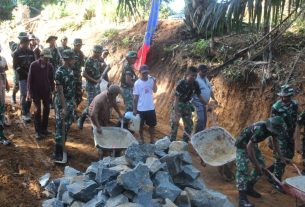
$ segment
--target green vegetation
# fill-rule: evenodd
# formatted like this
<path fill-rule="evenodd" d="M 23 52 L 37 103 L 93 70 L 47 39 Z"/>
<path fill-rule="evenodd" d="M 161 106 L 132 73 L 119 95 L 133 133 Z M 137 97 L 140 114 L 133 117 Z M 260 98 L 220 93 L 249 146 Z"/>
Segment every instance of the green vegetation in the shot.
<path fill-rule="evenodd" d="M 72 22 L 68 22 L 63 25 L 59 30 L 59 31 L 64 32 L 67 30 L 71 30 L 73 31 L 80 30 L 82 27 L 84 23 L 82 20 L 82 22 L 78 22 L 70 21 Z"/>
<path fill-rule="evenodd" d="M 11 19 L 12 17 L 12 11 L 16 5 L 17 2 L 14 0 L 1 0 L 0 9 L 0 21 L 3 20 Z"/>
<path fill-rule="evenodd" d="M 206 51 L 209 47 L 209 41 L 204 39 L 201 39 L 197 41 L 192 43 L 191 46 L 191 51 L 192 55 L 200 57 L 204 56 L 204 55 Z"/>
<path fill-rule="evenodd" d="M 102 35 L 103 38 L 108 38 L 109 39 L 113 38 L 119 34 L 119 30 L 115 29 L 111 28 L 113 29 L 109 29 L 105 31 Z"/>
<path fill-rule="evenodd" d="M 122 42 L 122 45 L 127 46 L 131 43 L 131 41 L 128 36 L 126 37 L 124 37 L 121 42 Z"/>

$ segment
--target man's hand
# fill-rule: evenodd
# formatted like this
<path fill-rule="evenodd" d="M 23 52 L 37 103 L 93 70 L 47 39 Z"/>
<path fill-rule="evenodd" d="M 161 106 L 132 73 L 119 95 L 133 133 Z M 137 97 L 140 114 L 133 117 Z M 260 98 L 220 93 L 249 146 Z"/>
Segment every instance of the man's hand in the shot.
<path fill-rule="evenodd" d="M 100 127 L 101 128 L 97 128 L 96 130 L 98 134 L 102 134 L 102 128 Z"/>

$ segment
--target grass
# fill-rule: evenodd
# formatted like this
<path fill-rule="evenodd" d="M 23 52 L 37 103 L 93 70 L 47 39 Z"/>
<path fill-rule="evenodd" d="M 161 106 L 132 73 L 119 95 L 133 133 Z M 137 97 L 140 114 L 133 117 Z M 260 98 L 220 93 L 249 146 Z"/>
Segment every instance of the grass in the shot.
<path fill-rule="evenodd" d="M 201 39 L 197 41 L 196 41 L 191 44 L 191 51 L 192 55 L 201 57 L 204 56 L 206 49 L 210 48 L 209 47 L 209 40 Z"/>

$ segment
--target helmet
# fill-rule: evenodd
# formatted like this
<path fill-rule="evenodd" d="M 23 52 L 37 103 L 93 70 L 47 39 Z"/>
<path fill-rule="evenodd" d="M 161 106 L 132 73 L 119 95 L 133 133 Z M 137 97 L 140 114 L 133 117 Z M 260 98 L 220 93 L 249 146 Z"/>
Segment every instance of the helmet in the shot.
<path fill-rule="evenodd" d="M 281 89 L 280 91 L 277 95 L 282 97 L 285 96 L 293 96 L 294 94 L 294 90 L 290 85 L 286 84 L 282 86 L 281 85 Z"/>
<path fill-rule="evenodd" d="M 75 59 L 75 54 L 71 49 L 67 49 L 63 51 L 62 58 L 65 59 Z"/>
<path fill-rule="evenodd" d="M 277 135 L 281 135 L 286 134 L 287 130 L 287 126 L 283 118 L 279 116 L 273 116 L 275 117 L 268 118 L 266 121 L 266 128 L 271 132 Z"/>
<path fill-rule="evenodd" d="M 121 91 L 120 87 L 117 85 L 111 85 L 108 89 L 109 94 L 119 94 Z"/>

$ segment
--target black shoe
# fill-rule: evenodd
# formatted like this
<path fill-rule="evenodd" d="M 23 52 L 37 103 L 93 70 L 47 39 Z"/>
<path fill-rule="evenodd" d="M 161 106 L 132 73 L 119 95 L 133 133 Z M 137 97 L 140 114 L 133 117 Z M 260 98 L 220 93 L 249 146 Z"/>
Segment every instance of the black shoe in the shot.
<path fill-rule="evenodd" d="M 249 202 L 247 198 L 246 191 L 239 191 L 239 207 L 256 207 L 252 204 L 250 203 Z"/>
<path fill-rule="evenodd" d="M 253 184 L 250 182 L 247 187 L 247 189 L 246 194 L 252 197 L 257 198 L 261 198 L 261 194 L 254 190 L 254 184 Z"/>
<path fill-rule="evenodd" d="M 63 149 L 62 145 L 58 144 L 56 144 L 55 147 L 55 160 L 58 161 L 62 161 L 63 159 Z"/>
<path fill-rule="evenodd" d="M 36 132 L 35 135 L 36 140 L 40 140 L 42 137 L 40 133 L 38 132 Z"/>
<path fill-rule="evenodd" d="M 47 130 L 46 131 L 42 131 L 41 134 L 44 136 L 51 136 L 52 134 L 53 133 Z"/>
<path fill-rule="evenodd" d="M 3 137 L 0 137 L 0 144 L 6 145 L 10 145 L 11 144 L 11 140 L 10 142 L 5 136 L 1 136 Z"/>

